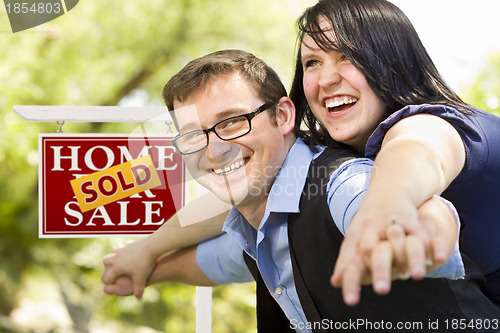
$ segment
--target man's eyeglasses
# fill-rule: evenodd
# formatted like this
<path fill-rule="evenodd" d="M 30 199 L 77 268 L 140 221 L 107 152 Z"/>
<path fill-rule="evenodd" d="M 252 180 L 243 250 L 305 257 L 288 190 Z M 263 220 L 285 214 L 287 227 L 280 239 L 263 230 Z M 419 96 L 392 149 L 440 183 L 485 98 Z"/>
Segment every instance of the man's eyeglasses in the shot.
<path fill-rule="evenodd" d="M 249 113 L 228 118 L 217 123 L 209 129 L 203 129 L 191 131 L 177 136 L 172 140 L 172 143 L 177 150 L 183 155 L 191 154 L 202 150 L 208 146 L 209 142 L 209 133 L 213 131 L 219 139 L 226 141 L 235 139 L 243 136 L 247 134 L 252 130 L 251 125 L 251 121 L 255 116 L 271 107 L 271 106 L 276 103 L 268 102 Z"/>

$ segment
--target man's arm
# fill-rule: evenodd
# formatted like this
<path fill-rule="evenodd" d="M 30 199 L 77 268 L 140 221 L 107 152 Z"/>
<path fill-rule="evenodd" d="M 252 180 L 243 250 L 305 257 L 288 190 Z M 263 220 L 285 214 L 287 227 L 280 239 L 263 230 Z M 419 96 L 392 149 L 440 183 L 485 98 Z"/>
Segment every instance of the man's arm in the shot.
<path fill-rule="evenodd" d="M 171 282 L 180 282 L 193 285 L 204 286 L 212 286 L 216 285 L 202 271 L 196 261 L 196 246 L 186 248 L 172 251 L 159 257 L 156 263 L 155 267 L 146 284 L 148 286 L 158 283 L 170 281 Z M 127 275 L 122 275 L 116 279 L 113 283 L 105 284 L 104 289 L 104 293 L 122 296 L 126 296 L 133 295 L 134 289 L 132 278 Z M 111 266 L 106 266 L 106 270 L 111 269 Z"/>
<path fill-rule="evenodd" d="M 243 257 L 242 250 L 234 240 L 227 233 L 220 236 L 204 242 L 196 246 L 174 251 L 163 255 L 158 259 L 155 267 L 147 282 L 147 285 L 170 281 L 171 282 L 179 282 L 201 286 L 207 286 L 220 285 L 232 283 L 241 283 L 254 281 L 244 261 Z M 104 291 L 105 293 L 123 296 L 133 295 L 133 282 L 129 275 L 122 275 L 114 281 L 110 283 L 105 282 Z"/>
<path fill-rule="evenodd" d="M 111 285 L 119 276 L 126 275 L 133 279 L 135 297 L 140 298 L 146 285 L 148 278 L 152 272 L 158 258 L 163 254 L 175 249 L 188 247 L 221 234 L 224 221 L 230 206 L 222 202 L 211 193 L 207 194 L 189 203 L 151 235 L 119 249 L 112 254 L 104 257 L 103 262 L 106 268 L 102 276 L 103 283 Z"/>

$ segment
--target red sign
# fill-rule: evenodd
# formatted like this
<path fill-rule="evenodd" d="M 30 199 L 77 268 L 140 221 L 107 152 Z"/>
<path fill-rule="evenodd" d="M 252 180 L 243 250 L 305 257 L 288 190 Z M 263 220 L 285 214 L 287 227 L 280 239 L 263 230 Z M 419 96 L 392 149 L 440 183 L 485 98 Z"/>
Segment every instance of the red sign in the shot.
<path fill-rule="evenodd" d="M 157 229 L 184 205 L 185 189 L 185 167 L 180 154 L 176 152 L 171 143 L 172 136 L 135 136 L 115 134 L 39 134 L 39 238 L 64 238 L 122 236 L 135 236 L 149 234 Z M 161 182 L 161 185 L 87 211 L 82 212 L 70 182 L 75 179 L 99 172 L 145 156 L 150 156 Z"/>

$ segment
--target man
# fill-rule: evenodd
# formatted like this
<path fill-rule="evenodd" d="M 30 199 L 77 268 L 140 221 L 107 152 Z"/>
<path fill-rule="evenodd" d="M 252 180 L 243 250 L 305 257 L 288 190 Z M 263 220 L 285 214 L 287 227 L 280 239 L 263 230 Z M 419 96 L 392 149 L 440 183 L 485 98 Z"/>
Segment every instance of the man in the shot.
<path fill-rule="evenodd" d="M 217 52 L 192 61 L 168 82 L 163 92 L 169 110 L 175 109 L 175 122 L 180 134 L 174 141 L 193 177 L 222 200 L 233 204 L 224 228 L 227 234 L 200 246 L 198 250 L 191 248 L 166 257 L 165 263 L 178 263 L 168 279 L 199 284 L 241 282 L 249 279 L 249 269 L 258 280 L 258 308 L 265 304 L 278 304 L 295 330 L 309 332 L 311 323 L 318 323 L 325 319 L 336 323 L 361 318 L 377 321 L 402 322 L 471 318 L 478 313 L 487 319 L 490 309 L 473 280 L 453 281 L 442 279 L 425 279 L 421 281 L 399 281 L 394 283 L 391 293 L 383 298 L 365 288 L 361 302 L 355 308 L 344 305 L 340 291 L 331 287 L 329 280 L 342 238 L 339 228 L 356 213 L 341 199 L 348 195 L 352 200 L 366 188 L 370 172 L 370 161 L 364 160 L 354 168 L 348 161 L 329 178 L 340 162 L 356 157 L 351 153 L 340 149 L 311 148 L 296 136 L 294 129 L 295 110 L 276 74 L 258 59 L 245 52 L 233 50 Z M 392 265 L 410 261 L 411 276 L 423 279 L 425 272 L 425 247 L 414 238 L 388 237 L 388 241 L 381 242 L 371 258 L 359 264 L 370 268 L 373 275 L 375 291 L 382 294 L 389 292 L 388 279 Z M 456 238 L 456 225 L 448 217 L 445 222 L 434 222 L 439 228 L 452 230 L 451 249 Z M 344 295 L 349 304 L 357 304 L 357 295 Z M 260 318 L 259 326 L 269 332 L 269 321 Z M 434 199 L 427 204 L 433 211 L 440 202 Z M 388 226 L 388 235 L 399 227 L 396 223 Z M 464 304 L 473 304 L 478 311 L 473 314 Z M 108 279 L 105 272 L 102 280 L 111 285 L 115 279 Z M 422 207 L 422 221 L 427 219 L 426 207 Z M 108 292 L 120 293 L 114 285 L 108 288 Z M 453 268 L 451 276 L 462 275 L 459 268 L 457 275 Z M 158 276 L 158 267 L 150 283 Z M 435 261 L 444 261 L 445 255 Z M 319 331 L 326 328 L 314 326 Z M 197 260 L 188 261 L 195 255 Z"/>

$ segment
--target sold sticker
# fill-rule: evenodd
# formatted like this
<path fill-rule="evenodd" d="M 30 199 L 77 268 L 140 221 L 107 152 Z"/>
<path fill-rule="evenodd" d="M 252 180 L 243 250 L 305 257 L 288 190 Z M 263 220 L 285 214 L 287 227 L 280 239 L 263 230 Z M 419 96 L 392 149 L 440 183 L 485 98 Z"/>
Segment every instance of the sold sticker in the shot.
<path fill-rule="evenodd" d="M 147 155 L 94 173 L 71 180 L 70 182 L 82 213 L 107 204 L 156 187 L 162 185 L 150 155 Z"/>

